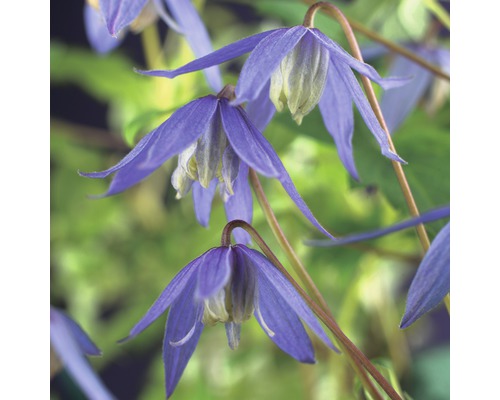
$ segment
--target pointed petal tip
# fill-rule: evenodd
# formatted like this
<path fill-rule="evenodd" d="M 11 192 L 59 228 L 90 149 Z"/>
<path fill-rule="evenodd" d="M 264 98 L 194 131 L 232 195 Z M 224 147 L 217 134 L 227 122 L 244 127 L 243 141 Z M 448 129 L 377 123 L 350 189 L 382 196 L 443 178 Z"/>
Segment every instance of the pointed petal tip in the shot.
<path fill-rule="evenodd" d="M 392 160 L 399 162 L 402 164 L 407 165 L 408 163 L 403 159 L 395 153 L 388 149 L 383 149 L 382 152 L 383 155 L 391 159 Z"/>

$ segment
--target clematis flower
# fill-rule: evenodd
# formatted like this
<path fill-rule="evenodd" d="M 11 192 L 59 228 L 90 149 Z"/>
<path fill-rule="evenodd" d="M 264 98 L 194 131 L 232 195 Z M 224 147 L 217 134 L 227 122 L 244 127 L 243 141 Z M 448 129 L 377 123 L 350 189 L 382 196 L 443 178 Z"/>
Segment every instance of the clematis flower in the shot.
<path fill-rule="evenodd" d="M 435 78 L 431 72 L 405 57 L 399 55 L 395 55 L 389 70 L 390 75 L 408 74 L 413 76 L 413 80 L 403 87 L 384 93 L 381 98 L 380 106 L 390 132 L 396 131 L 409 114 L 413 111 L 421 99 L 426 98 L 427 111 L 431 113 L 442 103 L 445 97 L 445 93 L 449 90 L 449 84 L 439 78 Z M 433 64 L 438 66 L 444 71 L 450 73 L 450 49 L 439 46 L 433 46 L 421 44 L 408 44 L 404 46 L 420 57 Z M 390 51 L 386 47 L 379 45 L 367 47 L 363 50 L 363 54 L 366 59 L 374 58 L 388 53 Z"/>
<path fill-rule="evenodd" d="M 213 248 L 191 262 L 178 273 L 164 290 L 142 319 L 134 326 L 125 340 L 133 339 L 170 308 L 167 321 L 163 345 L 163 356 L 167 397 L 171 396 L 187 364 L 195 349 L 204 328 L 221 322 L 225 324 L 228 345 L 232 349 L 236 349 L 240 341 L 241 324 L 253 314 L 264 331 L 279 348 L 302 363 L 315 363 L 314 350 L 310 340 L 302 324 L 301 320 L 329 347 L 338 351 L 331 342 L 308 306 L 292 285 L 274 266 L 266 257 L 257 251 L 240 244 L 234 246 Z"/>
<path fill-rule="evenodd" d="M 407 298 L 406 309 L 400 327 L 405 329 L 424 314 L 436 307 L 450 291 L 450 223 L 448 222 L 436 236 L 421 262 L 414 278 L 411 283 Z M 391 233 L 412 227 L 419 224 L 433 221 L 450 216 L 450 210 L 449 205 L 429 211 L 419 216 L 383 229 L 340 238 L 334 241 L 328 240 L 311 240 L 306 243 L 310 245 L 323 247 L 343 245 L 376 238 Z"/>
<path fill-rule="evenodd" d="M 339 155 L 345 167 L 354 178 L 359 179 L 353 158 L 352 139 L 354 127 L 352 104 L 354 102 L 365 122 L 379 144 L 383 154 L 393 160 L 405 162 L 390 150 L 388 140 L 352 71 L 354 69 L 377 83 L 385 89 L 396 87 L 406 83 L 408 78 L 382 78 L 373 67 L 354 58 L 333 41 L 317 29 L 300 25 L 289 28 L 281 28 L 257 34 L 238 41 L 174 70 L 164 70 L 140 71 L 147 75 L 173 78 L 179 75 L 211 67 L 242 55 L 251 52 L 243 67 L 235 90 L 236 98 L 232 104 L 240 104 L 252 101 L 269 120 L 276 109 L 281 112 L 287 105 L 296 123 L 300 124 L 303 118 L 318 104 L 326 127 L 336 143 Z"/>
<path fill-rule="evenodd" d="M 178 155 L 178 165 L 172 176 L 172 184 L 177 191 L 177 198 L 182 198 L 192 189 L 195 211 L 199 223 L 204 226 L 208 225 L 212 201 L 217 187 L 224 203 L 228 220 L 239 219 L 251 223 L 253 204 L 248 178 L 249 167 L 268 178 L 277 178 L 293 201 L 314 226 L 327 236 L 333 238 L 319 223 L 300 196 L 281 161 L 271 145 L 249 119 L 242 107 L 229 105 L 228 93 L 233 91 L 227 86 L 217 96 L 210 95 L 194 100 L 176 111 L 161 125 L 141 139 L 132 151 L 114 166 L 102 172 L 80 173 L 80 175 L 92 178 L 105 178 L 111 174 L 115 174 L 108 190 L 103 196 L 108 196 L 124 191 L 149 175 L 174 155 Z M 242 243 L 247 243 L 249 239 L 246 233 L 236 232 L 237 240 Z"/>
<path fill-rule="evenodd" d="M 84 9 L 84 19 L 87 36 L 90 44 L 96 51 L 103 54 L 110 51 L 120 44 L 127 31 L 138 33 L 150 24 L 155 22 L 159 17 L 173 30 L 185 36 L 195 56 L 200 57 L 212 51 L 212 46 L 208 33 L 204 24 L 190 0 L 87 0 Z M 206 77 L 209 84 L 215 92 L 221 91 L 222 81 L 219 69 L 215 67 L 204 71 Z M 173 17 L 169 15 L 165 9 L 165 3 L 168 8 Z"/>
<path fill-rule="evenodd" d="M 110 400 L 115 398 L 104 385 L 100 379 L 95 373 L 86 359 L 85 355 L 97 356 L 101 355 L 101 352 L 77 323 L 67 316 L 63 311 L 51 306 L 50 309 L 50 330 L 51 346 L 64 366 L 72 377 L 89 399 Z"/>

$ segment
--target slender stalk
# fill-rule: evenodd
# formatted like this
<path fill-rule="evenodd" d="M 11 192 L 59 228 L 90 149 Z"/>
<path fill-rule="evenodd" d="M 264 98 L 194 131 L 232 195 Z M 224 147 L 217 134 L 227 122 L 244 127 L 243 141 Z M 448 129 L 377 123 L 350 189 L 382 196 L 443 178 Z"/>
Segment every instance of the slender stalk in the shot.
<path fill-rule="evenodd" d="M 405 48 L 387 39 L 375 32 L 367 28 L 362 24 L 347 17 L 345 17 L 348 21 L 352 29 L 377 42 L 380 43 L 392 51 L 401 55 L 407 58 L 433 73 L 435 75 L 443 79 L 450 81 L 450 75 L 445 72 L 437 66 L 431 63 Z M 328 15 L 334 18 L 336 18 L 335 12 L 328 8 L 322 10 Z M 303 0 L 304 3 L 311 5 L 321 4 L 313 0 Z"/>
<path fill-rule="evenodd" d="M 392 400 L 403 400 L 400 396 L 368 359 L 342 331 L 332 317 L 330 317 L 329 312 L 323 310 L 302 288 L 293 278 L 283 266 L 275 255 L 255 229 L 245 221 L 239 220 L 233 220 L 227 224 L 224 228 L 221 239 L 221 246 L 230 246 L 230 236 L 233 229 L 238 227 L 246 230 L 261 249 L 266 256 L 294 287 L 320 319 L 329 329 L 335 337 L 342 345 L 341 347 L 346 350 L 346 353 L 356 360 L 356 364 L 362 365 L 372 376 L 375 380 L 383 389 Z M 379 392 L 369 392 L 377 399 L 383 399 Z"/>
<path fill-rule="evenodd" d="M 161 42 L 158 30 L 156 24 L 152 23 L 142 30 L 141 34 L 141 38 L 142 46 L 144 50 L 144 54 L 147 66 L 149 69 L 153 69 L 157 68 L 161 66 L 161 59 L 162 51 Z"/>
<path fill-rule="evenodd" d="M 333 322 L 337 324 L 325 300 L 311 278 L 306 269 L 294 251 L 281 228 L 277 219 L 268 201 L 256 172 L 251 168 L 249 173 L 252 186 L 262 209 L 270 227 L 280 246 L 300 279 L 314 299 L 321 307 Z M 349 356 L 350 352 L 346 352 L 349 362 L 360 378 L 363 384 L 375 399 L 382 399 L 374 385 L 367 375 L 363 367 L 354 359 Z M 342 344 L 341 349 L 345 350 Z"/>

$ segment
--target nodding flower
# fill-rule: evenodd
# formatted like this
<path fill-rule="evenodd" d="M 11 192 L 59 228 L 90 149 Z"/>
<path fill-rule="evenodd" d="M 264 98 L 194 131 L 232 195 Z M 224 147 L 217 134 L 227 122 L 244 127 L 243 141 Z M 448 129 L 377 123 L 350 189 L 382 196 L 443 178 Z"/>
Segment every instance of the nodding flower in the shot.
<path fill-rule="evenodd" d="M 268 337 L 282 350 L 299 361 L 305 363 L 315 363 L 314 350 L 310 339 L 303 326 L 302 321 L 329 347 L 337 351 L 311 310 L 293 286 L 282 274 L 263 254 L 244 245 L 238 245 L 213 248 L 191 262 L 178 273 L 164 290 L 142 319 L 133 327 L 125 341 L 134 338 L 170 308 L 166 325 L 163 347 L 163 357 L 167 398 L 171 396 L 182 375 L 185 368 L 197 345 L 203 328 L 221 323 L 225 324 L 229 348 L 236 349 L 239 344 L 242 323 L 249 319 L 253 314 Z"/>
<path fill-rule="evenodd" d="M 178 165 L 172 176 L 172 183 L 179 199 L 192 190 L 196 216 L 202 226 L 208 225 L 212 202 L 217 186 L 223 199 L 228 220 L 240 219 L 251 223 L 253 209 L 252 196 L 248 179 L 249 167 L 266 177 L 278 179 L 285 190 L 301 211 L 317 229 L 328 237 L 333 238 L 318 222 L 297 191 L 291 179 L 278 156 L 270 144 L 252 122 L 242 107 L 229 105 L 233 94 L 233 88 L 228 85 L 217 96 L 210 95 L 194 100 L 173 113 L 170 118 L 140 140 L 133 150 L 114 166 L 102 172 L 79 173 L 83 176 L 93 178 L 103 178 L 115 173 L 108 190 L 103 196 L 107 196 L 122 192 L 145 178 L 173 156 L 178 155 Z M 235 232 L 239 243 L 248 243 L 249 238 L 246 232 Z"/>

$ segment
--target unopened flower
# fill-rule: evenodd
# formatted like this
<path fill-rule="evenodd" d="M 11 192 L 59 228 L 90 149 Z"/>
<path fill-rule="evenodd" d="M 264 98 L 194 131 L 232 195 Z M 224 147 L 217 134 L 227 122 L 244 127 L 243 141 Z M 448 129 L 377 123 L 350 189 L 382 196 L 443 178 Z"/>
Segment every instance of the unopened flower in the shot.
<path fill-rule="evenodd" d="M 228 220 L 241 219 L 250 223 L 252 218 L 252 197 L 248 181 L 248 170 L 252 168 L 266 177 L 278 179 L 286 191 L 305 216 L 325 235 L 332 237 L 319 223 L 298 193 L 291 179 L 278 156 L 270 144 L 253 124 L 241 106 L 231 106 L 225 93 L 229 90 L 227 86 L 218 96 L 210 95 L 195 100 L 182 107 L 172 114 L 170 118 L 140 140 L 133 150 L 114 166 L 102 172 L 79 173 L 84 176 L 94 178 L 104 178 L 113 173 L 115 174 L 108 190 L 103 196 L 109 196 L 123 191 L 142 180 L 158 168 L 171 157 L 178 155 L 178 166 L 172 176 L 172 183 L 177 192 L 177 197 L 182 198 L 192 189 L 196 215 L 200 225 L 208 226 L 212 200 L 217 186 L 224 202 Z M 237 235 L 239 242 L 248 242 L 248 236 L 240 231 Z"/>
<path fill-rule="evenodd" d="M 326 127 L 335 141 L 340 157 L 346 168 L 354 178 L 359 179 L 353 159 L 352 140 L 354 121 L 352 106 L 353 101 L 380 146 L 382 153 L 393 160 L 404 162 L 400 157 L 391 151 L 386 134 L 380 125 L 359 84 L 351 68 L 366 76 L 386 89 L 399 86 L 408 82 L 407 78 L 382 78 L 373 67 L 354 58 L 333 41 L 317 29 L 300 25 L 295 27 L 277 29 L 257 34 L 238 41 L 171 71 L 154 70 L 141 72 L 148 75 L 172 78 L 179 75 L 217 65 L 246 53 L 251 52 L 243 67 L 235 90 L 236 98 L 232 103 L 240 104 L 258 99 L 261 113 L 272 114 L 276 108 L 279 112 L 287 106 L 298 124 L 318 104 Z"/>
<path fill-rule="evenodd" d="M 450 223 L 448 222 L 436 236 L 421 262 L 408 292 L 406 308 L 400 327 L 405 328 L 409 326 L 424 314 L 437 306 L 450 291 Z M 429 211 L 419 216 L 383 229 L 344 237 L 334 241 L 328 240 L 312 240 L 307 242 L 308 245 L 326 247 L 343 245 L 376 238 L 421 224 L 444 218 L 450 215 L 449 205 Z"/>
<path fill-rule="evenodd" d="M 85 355 L 97 356 L 101 355 L 101 352 L 77 323 L 70 318 L 62 311 L 50 306 L 50 334 L 51 346 L 54 350 L 62 364 L 89 399 L 110 400 L 115 398 L 104 385 L 100 379 L 95 373 L 86 359 Z"/>
<path fill-rule="evenodd" d="M 224 323 L 229 347 L 235 350 L 239 344 L 242 323 L 250 318 L 253 314 L 264 331 L 277 346 L 292 357 L 303 363 L 314 363 L 314 350 L 310 340 L 302 324 L 301 320 L 329 347 L 336 350 L 311 310 L 293 286 L 274 266 L 264 255 L 243 245 L 213 248 L 191 262 L 177 274 L 144 316 L 132 329 L 126 340 L 133 338 L 143 331 L 169 308 L 163 346 L 163 357 L 167 398 L 171 396 L 187 364 L 195 349 L 203 329 L 219 322 Z"/>

